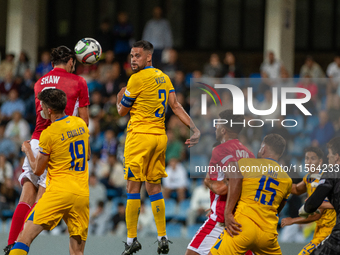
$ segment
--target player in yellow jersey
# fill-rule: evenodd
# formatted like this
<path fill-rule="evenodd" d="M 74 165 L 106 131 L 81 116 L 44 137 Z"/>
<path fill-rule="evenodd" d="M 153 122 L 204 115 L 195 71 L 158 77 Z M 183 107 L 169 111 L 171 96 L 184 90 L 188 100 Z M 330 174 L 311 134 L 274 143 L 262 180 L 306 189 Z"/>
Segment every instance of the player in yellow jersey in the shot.
<path fill-rule="evenodd" d="M 168 104 L 183 123 L 191 129 L 194 133 L 185 143 L 190 147 L 194 145 L 199 141 L 200 133 L 189 116 L 177 101 L 174 88 L 168 76 L 161 71 L 152 66 L 152 58 L 153 48 L 152 43 L 142 40 L 133 44 L 131 51 L 131 65 L 132 69 L 135 73 L 131 76 L 128 82 L 127 87 L 122 89 L 117 96 L 117 105 L 118 113 L 123 116 L 130 112 L 130 119 L 127 129 L 128 134 L 125 142 L 124 161 L 125 179 L 127 179 L 127 202 L 126 211 L 127 241 L 123 255 L 129 255 L 141 249 L 141 245 L 137 239 L 137 225 L 139 212 L 141 204 L 140 197 L 140 189 L 143 181 L 145 183 L 146 189 L 149 195 L 157 229 L 158 237 L 158 246 L 157 250 L 158 254 L 167 254 L 169 250 L 168 240 L 166 234 L 165 205 L 161 190 L 161 178 L 167 177 L 165 170 L 165 154 L 167 143 L 167 138 L 165 130 L 165 111 Z"/>
<path fill-rule="evenodd" d="M 285 140 L 278 134 L 270 134 L 265 137 L 261 145 L 261 148 L 258 154 L 258 159 L 248 158 L 244 158 L 238 161 L 236 169 L 228 172 L 229 178 L 227 203 L 225 213 L 225 230 L 212 248 L 209 254 L 216 255 L 243 255 L 249 250 L 258 255 L 281 255 L 282 253 L 277 240 L 277 235 L 278 214 L 283 208 L 290 193 L 292 185 L 292 180 L 283 170 L 277 162 L 284 151 L 286 144 Z M 235 215 L 233 212 L 236 205 Z"/>
<path fill-rule="evenodd" d="M 48 89 L 43 91 L 38 95 L 38 99 L 42 102 L 42 108 L 45 115 L 51 120 L 52 124 L 41 133 L 39 144 L 39 155 L 35 158 L 28 141 L 23 143 L 22 148 L 28 159 L 34 174 L 41 176 L 48 165 L 48 170 L 46 184 L 46 191 L 36 205 L 28 217 L 23 230 L 20 234 L 17 241 L 10 252 L 10 255 L 24 255 L 28 254 L 30 244 L 42 230 L 52 230 L 63 219 L 67 225 L 70 238 L 70 242 L 69 247 L 71 255 L 82 255 L 84 251 L 87 234 L 89 219 L 89 196 L 88 177 L 89 141 L 89 132 L 86 124 L 81 118 L 73 116 L 67 116 L 64 112 L 67 100 L 65 92 L 58 89 Z"/>
<path fill-rule="evenodd" d="M 328 236 L 331 234 L 332 230 L 335 225 L 336 221 L 336 213 L 334 209 L 321 209 L 324 208 L 332 208 L 331 204 L 326 200 L 319 209 L 320 213 L 309 215 L 307 219 L 302 217 L 290 218 L 290 217 L 282 219 L 281 223 L 281 227 L 288 226 L 294 224 L 304 224 L 316 221 L 316 228 L 314 232 L 313 239 L 300 251 L 299 255 L 304 255 L 311 254 L 316 247 Z M 321 171 L 323 160 L 323 153 L 321 149 L 317 147 L 308 147 L 305 151 L 305 165 L 309 172 L 309 173 L 304 176 L 303 181 L 297 184 L 293 184 L 291 193 L 296 195 L 300 195 L 307 192 L 308 198 L 314 192 L 319 182 L 321 175 Z"/>

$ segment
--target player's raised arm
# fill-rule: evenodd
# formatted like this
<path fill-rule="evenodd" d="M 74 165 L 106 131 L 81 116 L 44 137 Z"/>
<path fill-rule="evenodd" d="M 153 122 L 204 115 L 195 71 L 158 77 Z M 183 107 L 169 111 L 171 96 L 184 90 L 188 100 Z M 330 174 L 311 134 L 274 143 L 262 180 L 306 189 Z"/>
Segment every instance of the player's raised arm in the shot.
<path fill-rule="evenodd" d="M 204 184 L 214 193 L 218 195 L 227 195 L 228 191 L 228 182 L 227 178 L 224 178 L 223 181 L 211 180 L 208 172 L 207 175 L 204 181 Z"/>
<path fill-rule="evenodd" d="M 199 142 L 200 135 L 200 131 L 199 131 L 190 117 L 183 108 L 181 104 L 177 101 L 177 98 L 175 93 L 170 93 L 169 95 L 169 99 L 168 103 L 174 113 L 186 126 L 190 128 L 194 133 L 190 138 L 186 140 L 185 144 L 190 146 L 187 147 L 191 147 L 193 146 Z"/>
<path fill-rule="evenodd" d="M 232 167 L 230 168 L 236 169 L 236 171 L 230 171 L 228 172 L 228 176 L 230 181 L 228 187 L 228 196 L 225 211 L 225 227 L 230 236 L 237 235 L 242 231 L 239 227 L 243 227 L 240 224 L 235 221 L 233 213 L 235 206 L 238 201 L 241 194 L 242 188 L 242 178 L 243 178 L 238 166 L 237 162 L 231 162 L 228 164 Z"/>
<path fill-rule="evenodd" d="M 117 95 L 117 102 L 116 104 L 118 113 L 120 116 L 124 116 L 130 111 L 131 107 L 124 106 L 121 102 L 125 92 L 126 88 L 127 87 L 123 87 Z"/>
<path fill-rule="evenodd" d="M 88 106 L 84 106 L 86 107 L 82 107 L 78 108 L 78 113 L 79 117 L 83 119 L 87 126 L 89 125 L 89 113 Z"/>
<path fill-rule="evenodd" d="M 291 193 L 296 195 L 300 195 L 306 192 L 307 192 L 307 188 L 305 183 L 303 182 L 305 181 L 302 181 L 297 184 L 293 184 L 292 187 Z"/>
<path fill-rule="evenodd" d="M 34 174 L 39 176 L 43 174 L 47 166 L 48 161 L 49 159 L 49 155 L 47 154 L 38 153 L 37 158 L 34 157 L 29 141 L 25 141 L 22 145 L 22 150 L 26 155 L 30 164 L 31 167 Z"/>

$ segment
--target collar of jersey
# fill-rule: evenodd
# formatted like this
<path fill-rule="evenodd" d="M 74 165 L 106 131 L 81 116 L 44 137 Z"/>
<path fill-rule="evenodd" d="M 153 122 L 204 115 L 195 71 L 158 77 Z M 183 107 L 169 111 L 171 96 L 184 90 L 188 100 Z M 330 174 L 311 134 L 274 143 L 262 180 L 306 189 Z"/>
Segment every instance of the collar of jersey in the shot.
<path fill-rule="evenodd" d="M 276 161 L 274 162 L 279 163 L 277 161 L 271 158 L 264 158 L 266 159 Z"/>
<path fill-rule="evenodd" d="M 52 69 L 55 70 L 67 72 L 65 69 L 56 67 Z"/>
<path fill-rule="evenodd" d="M 66 115 L 60 118 L 55 120 L 55 121 L 59 121 L 64 119 L 70 116 Z"/>
<path fill-rule="evenodd" d="M 143 69 L 154 68 L 153 66 L 152 66 L 148 66 Z"/>

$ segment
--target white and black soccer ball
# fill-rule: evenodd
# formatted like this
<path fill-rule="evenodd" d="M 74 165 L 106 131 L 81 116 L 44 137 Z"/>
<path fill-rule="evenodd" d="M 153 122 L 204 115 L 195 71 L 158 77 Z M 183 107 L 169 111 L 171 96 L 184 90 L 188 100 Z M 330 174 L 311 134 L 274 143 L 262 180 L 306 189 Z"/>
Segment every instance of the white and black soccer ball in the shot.
<path fill-rule="evenodd" d="M 97 62 L 100 58 L 102 53 L 102 49 L 100 43 L 99 45 L 98 41 L 92 38 L 84 38 L 79 41 L 78 42 L 75 47 L 75 51 L 76 57 L 78 61 L 84 64 L 93 64 Z"/>

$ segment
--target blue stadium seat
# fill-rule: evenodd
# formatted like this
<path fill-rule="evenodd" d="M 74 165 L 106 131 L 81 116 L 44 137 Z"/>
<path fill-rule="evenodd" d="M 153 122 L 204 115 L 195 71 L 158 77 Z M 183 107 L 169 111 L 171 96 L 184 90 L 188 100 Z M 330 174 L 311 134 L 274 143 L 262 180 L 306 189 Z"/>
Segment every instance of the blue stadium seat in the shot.
<path fill-rule="evenodd" d="M 192 239 L 193 237 L 197 232 L 202 225 L 203 224 L 195 224 L 188 226 L 187 231 L 187 237 L 188 239 Z"/>
<path fill-rule="evenodd" d="M 252 73 L 251 75 L 250 73 L 249 80 L 249 86 L 253 88 L 253 93 L 257 93 L 259 88 L 259 86 L 261 82 L 261 74 L 259 73 Z"/>
<path fill-rule="evenodd" d="M 319 124 L 319 120 L 318 116 L 308 116 L 307 119 L 304 131 L 305 135 L 306 133 L 307 135 L 312 133 L 315 127 L 317 127 Z"/>
<path fill-rule="evenodd" d="M 117 197 L 113 199 L 112 202 L 112 208 L 111 213 L 114 214 L 117 212 L 119 202 L 120 203 L 124 203 L 122 204 L 126 205 L 126 202 L 127 198 L 121 197 Z"/>
<path fill-rule="evenodd" d="M 180 238 L 181 236 L 181 232 L 182 224 L 178 223 L 167 223 L 166 229 L 166 233 L 169 238 Z"/>
<path fill-rule="evenodd" d="M 206 175 L 204 174 L 203 174 L 200 172 L 195 172 L 194 166 L 200 166 L 204 167 L 205 166 L 209 166 L 209 160 L 207 156 L 205 155 L 192 155 L 194 156 L 190 156 L 190 162 L 189 166 L 190 174 L 190 178 L 204 178 L 202 177 Z"/>
<path fill-rule="evenodd" d="M 186 221 L 188 211 L 190 208 L 190 199 L 187 199 L 180 202 L 177 215 L 176 215 L 175 219 L 179 221 Z"/>
<path fill-rule="evenodd" d="M 165 199 L 165 206 L 166 208 L 165 213 L 166 219 L 167 221 L 172 219 L 176 216 L 177 210 L 176 205 L 176 201 L 172 199 Z"/>
<path fill-rule="evenodd" d="M 286 115 L 288 116 L 284 119 L 293 119 L 297 121 L 298 122 L 297 126 L 293 127 L 289 127 L 287 128 L 288 132 L 292 135 L 297 135 L 303 131 L 304 129 L 304 119 L 302 115 Z M 286 125 L 295 125 L 293 124 L 295 123 L 290 121 L 289 124 L 287 121 Z"/>

